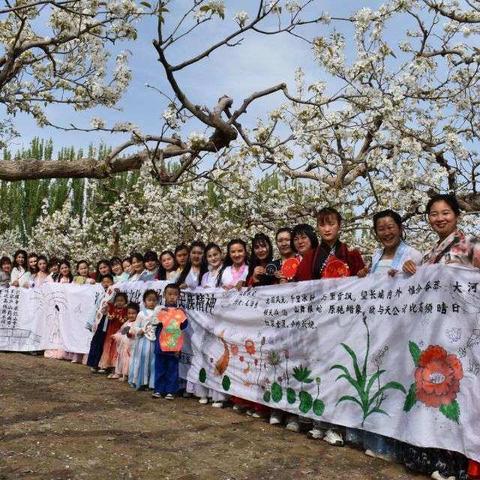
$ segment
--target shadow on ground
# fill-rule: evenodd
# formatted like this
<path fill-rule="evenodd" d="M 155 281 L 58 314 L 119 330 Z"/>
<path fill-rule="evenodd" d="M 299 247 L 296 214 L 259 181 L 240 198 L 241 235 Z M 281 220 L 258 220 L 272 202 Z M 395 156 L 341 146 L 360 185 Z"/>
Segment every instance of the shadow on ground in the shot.
<path fill-rule="evenodd" d="M 405 480 L 425 478 L 407 473 L 402 467 L 366 457 L 362 452 L 349 448 L 336 448 L 251 418 L 239 415 L 228 409 L 221 410 L 198 404 L 194 399 L 152 400 L 148 392 L 135 392 L 123 383 L 90 373 L 86 367 L 40 357 L 0 352 L 0 480 L 27 479 L 49 480 L 86 479 L 113 480 L 133 479 L 210 480 L 289 480 L 293 479 L 366 480 Z"/>

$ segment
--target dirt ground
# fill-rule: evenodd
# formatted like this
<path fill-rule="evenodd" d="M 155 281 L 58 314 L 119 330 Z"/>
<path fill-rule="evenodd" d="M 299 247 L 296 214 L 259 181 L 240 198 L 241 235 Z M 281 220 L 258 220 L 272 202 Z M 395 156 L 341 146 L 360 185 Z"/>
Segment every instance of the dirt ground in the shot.
<path fill-rule="evenodd" d="M 216 409 L 199 404 L 194 399 L 153 400 L 148 392 L 136 392 L 123 383 L 90 373 L 86 367 L 40 357 L 10 353 L 0 353 L 0 480 L 21 479 L 80 479 L 119 480 L 123 479 L 220 480 L 300 479 L 369 480 L 405 480 L 425 477 L 409 475 L 402 467 L 367 457 L 361 452 L 348 447 L 332 447 L 321 441 L 310 440 L 306 437 L 226 409 Z"/>

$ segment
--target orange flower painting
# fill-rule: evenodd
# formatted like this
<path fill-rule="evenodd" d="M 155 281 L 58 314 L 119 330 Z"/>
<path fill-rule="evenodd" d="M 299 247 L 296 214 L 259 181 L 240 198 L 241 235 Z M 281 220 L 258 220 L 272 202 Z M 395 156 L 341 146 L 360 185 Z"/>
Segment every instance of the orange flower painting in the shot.
<path fill-rule="evenodd" d="M 441 406 L 450 404 L 455 400 L 460 388 L 460 381 L 464 375 L 462 365 L 457 356 L 453 354 L 447 354 L 446 350 L 440 346 L 436 345 L 430 346 L 420 354 L 418 362 L 418 366 L 415 372 L 416 394 L 418 400 L 428 406 L 437 408 Z"/>

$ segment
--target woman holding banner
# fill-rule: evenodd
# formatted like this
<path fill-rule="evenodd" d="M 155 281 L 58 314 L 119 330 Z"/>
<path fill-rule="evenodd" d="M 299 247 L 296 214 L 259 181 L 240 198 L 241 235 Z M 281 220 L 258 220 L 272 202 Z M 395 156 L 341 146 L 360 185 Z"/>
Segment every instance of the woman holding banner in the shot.
<path fill-rule="evenodd" d="M 306 252 L 299 266 L 295 277 L 296 281 L 305 281 L 317 279 L 336 278 L 347 276 L 356 276 L 365 266 L 360 253 L 356 250 L 350 250 L 346 244 L 339 240 L 342 220 L 340 213 L 335 208 L 327 207 L 317 212 L 317 229 L 321 238 L 321 243 L 316 249 Z M 335 446 L 343 446 L 344 440 L 340 429 L 335 425 L 325 422 L 315 422 L 313 427 L 308 434 L 315 439 L 323 439 L 328 443 Z"/>
<path fill-rule="evenodd" d="M 448 194 L 439 194 L 432 197 L 427 204 L 426 213 L 430 225 L 438 237 L 438 243 L 423 257 L 422 265 L 432 265 L 436 264 L 451 265 L 459 265 L 474 268 L 480 268 L 480 240 L 474 237 L 465 235 L 458 227 L 458 222 L 460 215 L 460 206 L 455 196 Z M 443 480 L 458 476 L 464 476 L 466 467 L 464 456 L 454 452 L 450 452 L 443 450 L 428 450 L 413 446 L 407 446 L 405 453 L 405 464 L 409 469 L 426 473 L 432 473 L 432 479 Z M 468 466 L 468 479 L 480 479 L 480 463 L 469 459 Z M 403 265 L 403 272 L 410 274 L 416 274 L 417 266 L 413 259 L 409 259 Z"/>

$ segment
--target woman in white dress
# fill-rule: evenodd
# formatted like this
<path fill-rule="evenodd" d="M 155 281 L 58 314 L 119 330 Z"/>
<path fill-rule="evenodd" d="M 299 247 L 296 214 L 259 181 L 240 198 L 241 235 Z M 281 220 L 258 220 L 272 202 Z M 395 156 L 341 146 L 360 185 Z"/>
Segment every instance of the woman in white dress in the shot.
<path fill-rule="evenodd" d="M 30 273 L 27 267 L 27 252 L 24 250 L 17 250 L 14 255 L 14 259 L 12 267 L 10 282 L 11 285 L 17 287 L 28 287 L 30 277 Z"/>

